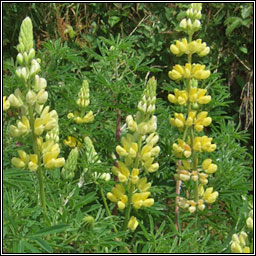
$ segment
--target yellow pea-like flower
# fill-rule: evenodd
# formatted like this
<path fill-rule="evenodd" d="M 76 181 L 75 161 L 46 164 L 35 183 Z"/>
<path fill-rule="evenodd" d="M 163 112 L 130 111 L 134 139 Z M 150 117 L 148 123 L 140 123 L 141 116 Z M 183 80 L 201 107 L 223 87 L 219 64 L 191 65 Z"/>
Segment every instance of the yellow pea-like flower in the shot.
<path fill-rule="evenodd" d="M 151 207 L 154 203 L 154 199 L 153 198 L 149 198 L 145 200 L 144 200 L 142 205 L 145 207 Z"/>
<path fill-rule="evenodd" d="M 190 111 L 189 113 L 186 121 L 185 124 L 190 127 L 191 126 L 193 125 L 194 119 L 196 115 L 196 111 Z"/>
<path fill-rule="evenodd" d="M 3 111 L 7 111 L 10 107 L 11 104 L 10 103 L 8 99 L 6 99 L 6 96 L 3 96 Z"/>
<path fill-rule="evenodd" d="M 169 94 L 168 96 L 168 100 L 172 103 L 177 103 L 181 105 L 182 105 L 186 104 L 188 99 L 188 95 L 186 91 L 184 90 L 179 90 L 175 88 L 174 91 L 174 96 L 173 94 Z"/>
<path fill-rule="evenodd" d="M 177 46 L 173 44 L 170 46 L 170 51 L 175 55 L 180 55 L 181 53 L 181 52 Z"/>
<path fill-rule="evenodd" d="M 206 202 L 210 204 L 215 202 L 218 196 L 219 195 L 217 191 L 213 192 L 213 187 L 208 187 L 210 188 L 207 188 L 203 196 L 203 198 Z"/>
<path fill-rule="evenodd" d="M 185 118 L 183 114 L 179 113 L 176 113 L 174 114 L 175 118 L 174 122 L 176 126 L 180 128 L 184 127 L 185 122 Z"/>
<path fill-rule="evenodd" d="M 13 157 L 11 161 L 13 165 L 17 168 L 22 168 L 26 167 L 27 163 L 28 165 L 29 159 L 29 155 L 27 155 L 25 151 L 21 150 L 18 150 L 18 154 L 20 158 L 14 157 Z"/>
<path fill-rule="evenodd" d="M 36 171 L 38 167 L 38 156 L 36 154 L 32 154 L 29 156 L 30 160 L 28 164 L 28 169 L 29 167 L 30 171 Z"/>
<path fill-rule="evenodd" d="M 125 208 L 125 204 L 121 201 L 117 201 L 119 202 L 117 204 L 119 209 L 122 210 Z"/>
<path fill-rule="evenodd" d="M 176 65 L 172 68 L 174 69 L 168 73 L 169 77 L 173 80 L 178 80 L 182 78 L 184 73 L 184 70 L 182 66 L 180 65 Z"/>
<path fill-rule="evenodd" d="M 138 224 L 138 222 L 136 218 L 137 217 L 131 216 L 129 221 L 128 224 L 128 228 L 132 231 L 133 231 L 137 228 Z"/>
<path fill-rule="evenodd" d="M 131 181 L 133 184 L 137 184 L 138 180 L 139 182 L 139 176 L 138 178 L 139 173 L 139 169 L 137 168 L 133 168 L 131 177 Z"/>
<path fill-rule="evenodd" d="M 168 96 L 168 100 L 172 103 L 175 103 L 173 104 L 177 103 L 177 99 L 173 94 L 169 94 Z"/>
<path fill-rule="evenodd" d="M 22 101 L 19 99 L 13 94 L 11 94 L 8 98 L 8 100 L 11 106 L 13 107 L 17 107 L 17 108 L 22 106 Z"/>
<path fill-rule="evenodd" d="M 43 89 L 42 89 L 38 92 L 37 97 L 37 101 L 39 104 L 43 104 L 47 101 L 48 97 L 48 93 Z"/>
<path fill-rule="evenodd" d="M 82 122 L 83 123 L 92 123 L 94 120 L 94 116 L 92 111 L 90 111 L 83 117 Z"/>
<path fill-rule="evenodd" d="M 204 169 L 207 174 L 212 174 L 216 172 L 217 170 L 217 166 L 216 164 L 212 164 L 212 160 L 210 159 L 205 159 L 202 164 L 203 169 Z"/>
<path fill-rule="evenodd" d="M 119 200 L 118 199 L 113 193 L 109 192 L 107 194 L 107 198 L 111 201 L 115 203 Z"/>
<path fill-rule="evenodd" d="M 43 122 L 41 118 L 36 118 L 34 124 L 34 130 L 35 134 L 39 136 L 43 133 L 44 129 L 44 127 Z"/>
<path fill-rule="evenodd" d="M 135 132 L 137 128 L 137 123 L 136 123 L 131 115 L 128 115 L 126 119 L 126 121 L 128 128 L 131 132 Z"/>
<path fill-rule="evenodd" d="M 205 202 L 201 199 L 199 200 L 198 201 L 198 205 L 197 206 L 200 211 L 203 211 L 205 208 L 205 204 L 202 202 Z"/>
<path fill-rule="evenodd" d="M 198 51 L 198 48 L 201 46 L 197 43 L 199 42 L 193 41 L 191 41 L 188 45 L 188 49 L 190 53 L 191 54 L 192 54 Z"/>
<path fill-rule="evenodd" d="M 69 113 L 67 116 L 68 119 L 74 118 L 74 114 L 73 113 Z"/>
<path fill-rule="evenodd" d="M 43 160 L 44 166 L 48 169 L 62 167 L 65 163 L 65 159 L 63 158 L 57 158 L 60 152 L 59 145 L 56 143 L 55 145 L 52 141 L 48 141 L 44 143 L 43 142 L 42 148 L 43 156 Z"/>
<path fill-rule="evenodd" d="M 119 145 L 116 147 L 116 152 L 121 156 L 127 156 L 128 154 L 126 150 L 122 147 Z"/>
<path fill-rule="evenodd" d="M 239 254 L 243 253 L 243 252 L 242 248 L 238 242 L 234 241 L 233 241 L 231 245 L 231 251 L 234 253 L 241 253 Z"/>
<path fill-rule="evenodd" d="M 68 146 L 72 148 L 76 147 L 77 146 L 79 150 L 82 146 L 82 143 L 75 138 L 76 137 L 69 136 L 68 135 L 67 140 L 63 140 L 63 143 Z"/>
<path fill-rule="evenodd" d="M 151 184 L 149 181 L 147 184 L 147 179 L 148 178 L 144 177 L 138 180 L 140 181 L 137 182 L 137 186 L 140 192 L 145 192 L 149 190 L 151 186 Z"/>

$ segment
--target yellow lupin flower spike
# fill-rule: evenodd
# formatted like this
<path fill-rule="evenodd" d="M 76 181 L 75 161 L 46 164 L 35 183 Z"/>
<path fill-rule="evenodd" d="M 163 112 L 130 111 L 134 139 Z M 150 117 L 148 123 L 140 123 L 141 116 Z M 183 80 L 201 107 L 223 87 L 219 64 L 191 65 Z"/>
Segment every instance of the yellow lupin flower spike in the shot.
<path fill-rule="evenodd" d="M 150 78 L 144 91 L 141 99 L 138 104 L 138 110 L 135 117 L 128 115 L 126 119 L 126 123 L 129 131 L 125 136 L 122 136 L 120 145 L 116 145 L 116 151 L 120 158 L 116 165 L 112 167 L 113 174 L 117 176 L 120 183 L 115 186 L 112 191 L 107 193 L 107 198 L 111 201 L 117 204 L 119 210 L 125 210 L 125 220 L 123 226 L 123 230 L 129 229 L 133 231 L 135 230 L 138 224 L 135 217 L 130 217 L 131 207 L 137 210 L 143 207 L 151 207 L 154 203 L 154 198 L 149 198 L 151 183 L 147 182 L 147 178 L 143 176 L 144 172 L 149 173 L 157 171 L 160 165 L 155 160 L 160 151 L 160 147 L 155 145 L 159 141 L 159 137 L 156 132 L 157 126 L 157 118 L 153 114 L 155 110 L 156 94 L 156 81 L 154 77 Z"/>
<path fill-rule="evenodd" d="M 58 116 L 55 110 L 49 111 L 49 106 L 44 106 L 48 98 L 48 94 L 46 90 L 47 84 L 46 80 L 38 75 L 40 71 L 40 64 L 41 60 L 35 58 L 35 53 L 33 35 L 33 26 L 30 18 L 26 17 L 22 22 L 19 35 L 19 43 L 17 47 L 18 53 L 16 58 L 17 62 L 16 74 L 23 86 L 22 92 L 18 87 L 8 98 L 4 97 L 4 111 L 11 107 L 19 108 L 21 113 L 21 118 L 16 121 L 17 125 L 10 125 L 10 132 L 11 136 L 16 137 L 27 135 L 31 138 L 32 145 L 25 145 L 33 151 L 28 153 L 22 150 L 18 150 L 19 158 L 13 157 L 11 161 L 16 168 L 27 168 L 31 171 L 37 171 L 38 176 L 41 205 L 45 216 L 45 220 L 47 220 L 47 213 L 44 189 L 44 167 L 48 169 L 64 166 L 65 158 L 57 158 L 60 152 L 59 146 L 56 142 L 58 141 Z M 44 141 L 43 137 L 47 131 L 48 136 L 46 136 L 47 142 L 42 142 Z"/>
<path fill-rule="evenodd" d="M 182 19 L 179 25 L 180 30 L 186 33 L 188 37 L 184 37 L 180 40 L 176 40 L 170 47 L 171 53 L 177 56 L 187 55 L 187 62 L 183 65 L 175 64 L 168 74 L 169 78 L 175 81 L 184 81 L 185 88 L 180 90 L 175 88 L 173 93 L 168 94 L 168 99 L 171 103 L 181 105 L 185 111 L 182 113 L 175 113 L 169 120 L 170 124 L 178 128 L 179 132 L 183 132 L 183 139 L 179 138 L 172 146 L 173 152 L 176 157 L 183 162 L 178 164 L 175 176 L 175 180 L 186 182 L 191 181 L 194 187 L 194 192 L 189 193 L 194 196 L 194 199 L 177 197 L 177 201 L 179 206 L 187 210 L 191 213 L 195 212 L 197 208 L 201 211 L 205 209 L 205 203 L 211 203 L 215 202 L 218 196 L 218 191 L 213 192 L 213 188 L 211 187 L 204 190 L 204 186 L 208 183 L 208 178 L 217 171 L 217 165 L 213 163 L 210 158 L 202 160 L 202 170 L 199 166 L 198 152 L 213 152 L 217 146 L 212 143 L 212 138 L 205 136 L 199 136 L 195 133 L 201 133 L 204 129 L 212 123 L 212 118 L 209 116 L 207 111 L 202 111 L 200 105 L 208 104 L 211 100 L 211 96 L 207 94 L 207 90 L 198 87 L 201 80 L 208 79 L 211 73 L 204 65 L 197 63 L 192 63 L 192 58 L 193 54 L 203 57 L 210 53 L 210 47 L 200 39 L 193 39 L 193 34 L 201 28 L 201 21 L 200 23 L 202 3 L 192 3 L 186 12 L 186 18 Z"/>
<path fill-rule="evenodd" d="M 89 94 L 89 85 L 87 80 L 83 80 L 82 86 L 78 94 L 78 98 L 77 98 L 76 102 L 80 110 L 79 112 L 77 111 L 73 112 L 75 113 L 70 113 L 67 115 L 68 119 L 72 119 L 75 123 L 79 124 L 88 123 L 92 123 L 94 120 L 94 115 L 92 111 L 89 111 L 85 116 L 85 110 L 90 103 Z"/>

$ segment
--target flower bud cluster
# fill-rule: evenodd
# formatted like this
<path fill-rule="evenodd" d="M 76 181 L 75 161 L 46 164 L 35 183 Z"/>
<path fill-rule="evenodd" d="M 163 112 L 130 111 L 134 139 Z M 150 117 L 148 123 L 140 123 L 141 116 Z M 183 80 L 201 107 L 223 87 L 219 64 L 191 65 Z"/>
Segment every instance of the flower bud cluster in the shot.
<path fill-rule="evenodd" d="M 121 144 L 116 147 L 116 151 L 120 157 L 120 161 L 117 161 L 117 165 L 112 167 L 112 171 L 115 176 L 117 176 L 119 183 L 112 188 L 112 191 L 107 193 L 107 198 L 111 201 L 117 204 L 119 211 L 131 206 L 137 210 L 143 207 L 151 207 L 154 203 L 154 199 L 150 197 L 150 190 L 151 184 L 143 174 L 155 172 L 159 169 L 159 164 L 155 160 L 160 151 L 160 147 L 156 145 L 159 139 L 157 132 L 156 134 L 157 124 L 157 118 L 153 114 L 155 109 L 156 93 L 156 81 L 153 76 L 148 82 L 143 94 L 142 99 L 138 105 L 138 111 L 134 119 L 131 115 L 127 115 L 126 122 L 129 132 L 121 138 Z M 133 231 L 137 228 L 138 220 L 132 215 L 128 223 L 128 228 Z"/>
<path fill-rule="evenodd" d="M 72 152 L 70 152 L 66 162 L 62 169 L 61 174 L 64 179 L 68 180 L 72 180 L 75 174 L 76 167 L 77 165 L 78 156 L 79 154 L 78 149 L 76 146 L 75 148 L 70 151 Z"/>
<path fill-rule="evenodd" d="M 85 137 L 84 138 L 84 143 L 86 148 L 85 151 L 86 158 L 88 163 L 91 164 L 95 163 L 99 163 L 101 162 L 98 156 L 98 154 L 95 150 L 92 140 L 87 136 Z M 111 177 L 109 173 L 105 173 L 94 172 L 92 174 L 96 180 L 100 179 L 101 180 L 109 181 Z M 85 174 L 88 170 L 88 168 L 84 168 L 84 169 Z"/>
<path fill-rule="evenodd" d="M 21 119 L 16 121 L 16 125 L 10 125 L 10 135 L 13 137 L 19 137 L 32 134 L 33 142 L 34 146 L 33 147 L 36 152 L 29 154 L 23 151 L 18 151 L 20 158 L 13 157 L 12 161 L 13 165 L 18 168 L 28 168 L 32 171 L 37 170 L 38 166 L 41 166 L 41 160 L 46 168 L 55 168 L 64 165 L 64 158 L 57 158 L 60 151 L 58 143 L 58 116 L 56 110 L 48 111 L 50 110 L 49 106 L 43 107 L 48 98 L 48 94 L 46 90 L 47 84 L 46 80 L 38 75 L 40 71 L 40 60 L 35 58 L 35 51 L 33 47 L 33 28 L 31 20 L 28 16 L 22 22 L 20 31 L 19 40 L 17 60 L 18 66 L 16 70 L 16 75 L 22 80 L 25 87 L 23 91 L 16 89 L 14 93 L 10 95 L 4 103 L 6 110 L 9 106 L 21 109 Z M 47 142 L 42 143 L 43 139 L 42 136 L 44 132 L 47 132 L 46 138 Z M 38 141 L 40 141 L 42 145 L 38 145 Z"/>
<path fill-rule="evenodd" d="M 248 236 L 246 232 L 242 231 L 239 235 L 235 234 L 233 234 L 232 239 L 231 245 L 231 249 L 232 253 L 250 253 L 250 249 L 248 245 L 249 244 L 248 240 Z"/>
<path fill-rule="evenodd" d="M 201 105 L 199 110 L 199 105 L 208 104 L 211 100 L 211 95 L 206 95 L 207 90 L 198 87 L 199 81 L 207 79 L 210 75 L 210 71 L 206 69 L 205 65 L 192 63 L 192 55 L 196 54 L 202 57 L 206 55 L 210 52 L 210 48 L 200 39 L 194 40 L 192 39 L 194 32 L 200 29 L 201 25 L 200 23 L 202 4 L 197 3 L 191 4 L 186 13 L 187 18 L 182 20 L 179 27 L 188 35 L 188 39 L 176 40 L 176 42 L 170 46 L 170 50 L 174 55 L 181 56 L 184 54 L 188 55 L 188 62 L 184 66 L 176 64 L 168 74 L 173 81 L 185 80 L 185 88 L 181 90 L 175 88 L 173 93 L 168 94 L 168 100 L 172 103 L 184 106 L 184 113 L 174 113 L 174 116 L 169 119 L 171 125 L 178 128 L 179 132 L 184 132 L 183 138 L 178 138 L 177 142 L 173 143 L 172 147 L 175 157 L 179 159 L 174 179 L 182 181 L 186 184 L 194 184 L 194 193 L 189 193 L 194 196 L 194 199 L 179 197 L 177 201 L 180 207 L 188 210 L 192 213 L 198 209 L 202 211 L 205 207 L 205 203 L 211 204 L 216 201 L 218 195 L 217 191 L 213 192 L 213 188 L 209 187 L 205 191 L 204 186 L 208 184 L 209 177 L 217 171 L 217 166 L 210 158 L 204 159 L 198 159 L 197 153 L 208 152 L 213 152 L 216 148 L 216 144 L 212 144 L 212 138 L 207 136 L 199 136 L 195 133 L 200 133 L 212 123 L 212 118 L 209 116 L 207 111 L 202 111 Z"/>
<path fill-rule="evenodd" d="M 85 108 L 90 104 L 89 93 L 89 85 L 87 80 L 83 80 L 82 86 L 79 92 L 77 102 L 76 102 L 78 106 L 82 107 L 80 108 Z"/>
<path fill-rule="evenodd" d="M 179 26 L 180 26 L 181 30 L 182 30 L 188 34 L 192 34 L 197 31 L 201 28 L 201 22 L 200 24 L 201 14 L 202 4 L 200 3 L 196 4 L 191 4 L 190 8 L 187 10 L 186 14 L 187 18 L 182 19 Z"/>
<path fill-rule="evenodd" d="M 154 81 L 152 80 L 150 80 L 145 91 L 144 92 L 143 96 L 141 100 L 138 104 L 138 110 L 144 114 L 150 114 L 154 113 L 155 109 L 156 95 L 155 96 L 156 85 Z"/>
<path fill-rule="evenodd" d="M 87 80 L 83 80 L 82 86 L 79 92 L 78 97 L 76 102 L 80 110 L 78 111 L 74 111 L 74 113 L 72 113 L 72 112 L 67 115 L 68 119 L 72 119 L 75 123 L 79 124 L 86 123 L 92 123 L 94 120 L 94 116 L 92 111 L 90 111 L 86 114 L 85 115 L 85 110 L 90 103 L 89 96 L 89 85 Z"/>
<path fill-rule="evenodd" d="M 254 209 L 250 210 L 248 218 L 246 220 L 246 226 L 249 230 L 248 234 L 244 231 L 242 231 L 238 234 L 233 234 L 231 244 L 231 249 L 232 253 L 250 253 L 253 245 L 253 237 L 251 237 L 251 232 L 249 231 L 253 230 L 253 210 Z M 249 233 L 249 238 L 248 236 Z"/>

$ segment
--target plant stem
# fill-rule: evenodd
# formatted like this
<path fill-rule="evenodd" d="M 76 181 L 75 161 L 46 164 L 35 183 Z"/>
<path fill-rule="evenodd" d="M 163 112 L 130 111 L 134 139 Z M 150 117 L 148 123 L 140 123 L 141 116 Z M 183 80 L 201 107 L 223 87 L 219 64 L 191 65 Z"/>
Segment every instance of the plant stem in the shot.
<path fill-rule="evenodd" d="M 104 205 L 106 209 L 106 211 L 109 217 L 111 217 L 111 222 L 114 224 L 113 222 L 112 216 L 111 214 L 106 200 L 102 187 L 99 185 L 101 195 Z M 114 225 L 114 230 L 116 234 L 118 232 L 115 225 Z"/>
<path fill-rule="evenodd" d="M 192 170 L 196 172 L 197 170 L 197 158 L 195 150 L 193 149 L 194 145 L 194 133 L 193 128 L 192 126 L 190 131 L 191 131 L 190 137 L 191 139 L 192 155 Z M 194 198 L 196 203 L 197 203 L 199 199 L 198 190 L 198 180 L 194 181 Z"/>
<path fill-rule="evenodd" d="M 127 188 L 128 186 L 128 200 L 125 214 L 125 218 L 124 223 L 122 229 L 122 231 L 125 231 L 127 228 L 128 222 L 130 218 L 130 215 L 132 203 L 132 197 L 134 189 L 134 183 L 133 185 L 130 179 L 128 182 Z M 140 153 L 141 148 L 142 136 L 139 136 L 138 141 L 138 150 L 134 166 L 134 168 L 138 168 L 139 167 Z"/>
<path fill-rule="evenodd" d="M 128 222 L 130 218 L 131 207 L 132 203 L 131 205 L 133 190 L 134 190 L 134 186 L 129 179 L 128 184 L 128 199 L 127 206 L 125 214 L 125 218 L 124 223 L 122 229 L 122 231 L 125 231 L 127 228 Z"/>
<path fill-rule="evenodd" d="M 190 139 L 192 155 L 192 171 L 197 171 L 197 158 L 196 153 L 194 149 L 194 135 L 193 124 L 190 128 Z M 199 199 L 198 192 L 198 180 L 194 181 L 194 198 L 196 203 L 197 203 Z M 191 85 L 191 78 L 189 78 L 187 82 L 187 89 L 188 95 L 190 95 Z M 188 101 L 188 107 L 187 116 L 191 110 L 191 103 L 189 98 Z M 188 63 L 191 64 L 192 62 L 192 54 L 189 54 L 188 57 Z M 189 34 L 189 38 L 188 42 L 189 44 L 192 40 L 192 38 L 193 34 Z"/>
<path fill-rule="evenodd" d="M 44 217 L 46 223 L 49 224 L 49 221 L 47 217 L 47 212 L 45 196 L 44 182 L 42 166 L 41 165 L 41 154 L 37 144 L 37 137 L 35 133 L 34 132 L 34 122 L 33 109 L 31 105 L 29 108 L 29 118 L 32 135 L 33 147 L 34 152 L 37 156 L 38 160 L 38 165 L 37 174 L 39 183 L 39 187 L 40 199 L 41 205 L 43 209 Z"/>

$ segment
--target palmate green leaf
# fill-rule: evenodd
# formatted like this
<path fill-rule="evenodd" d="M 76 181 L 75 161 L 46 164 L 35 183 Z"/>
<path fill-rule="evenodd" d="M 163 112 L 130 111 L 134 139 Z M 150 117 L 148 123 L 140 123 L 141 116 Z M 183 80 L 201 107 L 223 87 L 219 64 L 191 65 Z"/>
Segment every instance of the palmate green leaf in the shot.
<path fill-rule="evenodd" d="M 34 234 L 33 234 L 28 237 L 32 238 L 40 236 L 43 236 L 55 233 L 58 233 L 65 230 L 70 226 L 66 224 L 60 224 L 58 225 L 57 225 L 49 227 L 42 229 Z"/>

